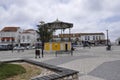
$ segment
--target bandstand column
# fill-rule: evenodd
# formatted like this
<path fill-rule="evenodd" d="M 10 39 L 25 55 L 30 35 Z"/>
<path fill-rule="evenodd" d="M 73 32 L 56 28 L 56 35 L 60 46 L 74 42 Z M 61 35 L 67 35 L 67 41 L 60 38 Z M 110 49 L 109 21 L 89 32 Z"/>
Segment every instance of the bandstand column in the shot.
<path fill-rule="evenodd" d="M 63 37 L 62 30 L 61 28 L 61 30 L 61 42 Z"/>
<path fill-rule="evenodd" d="M 71 33 L 71 28 L 69 28 L 69 41 L 71 41 L 71 35 L 70 37 Z"/>

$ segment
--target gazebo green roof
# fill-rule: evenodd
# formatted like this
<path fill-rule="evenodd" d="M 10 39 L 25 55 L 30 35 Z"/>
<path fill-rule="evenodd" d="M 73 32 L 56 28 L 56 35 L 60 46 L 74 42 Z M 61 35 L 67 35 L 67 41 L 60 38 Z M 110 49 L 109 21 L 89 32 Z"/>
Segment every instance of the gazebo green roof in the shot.
<path fill-rule="evenodd" d="M 46 27 L 48 27 L 50 29 L 55 29 L 53 30 L 62 29 L 72 28 L 73 26 L 73 24 L 71 23 L 60 21 L 57 19 L 56 21 L 48 23 L 46 23 L 42 24 Z"/>

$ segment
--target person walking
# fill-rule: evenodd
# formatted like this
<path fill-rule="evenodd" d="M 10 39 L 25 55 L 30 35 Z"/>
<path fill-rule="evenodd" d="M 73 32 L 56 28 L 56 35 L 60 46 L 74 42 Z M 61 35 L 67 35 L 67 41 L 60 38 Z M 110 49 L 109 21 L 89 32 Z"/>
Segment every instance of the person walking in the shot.
<path fill-rule="evenodd" d="M 71 47 L 71 56 L 73 56 L 73 53 L 74 49 L 75 48 Z"/>

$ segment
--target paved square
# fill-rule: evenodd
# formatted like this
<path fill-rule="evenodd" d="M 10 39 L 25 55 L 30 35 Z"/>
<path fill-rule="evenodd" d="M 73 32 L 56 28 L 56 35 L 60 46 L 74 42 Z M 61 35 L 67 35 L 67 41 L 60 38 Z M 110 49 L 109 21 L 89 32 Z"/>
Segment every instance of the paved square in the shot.
<path fill-rule="evenodd" d="M 110 51 L 106 51 L 106 47 L 104 46 L 98 46 L 100 47 L 85 48 L 79 47 L 74 51 L 74 55 L 73 56 L 66 54 L 64 54 L 58 55 L 56 58 L 54 53 L 47 53 L 45 52 L 44 58 L 39 58 L 35 59 L 35 51 L 33 50 L 25 50 L 24 52 L 20 52 L 14 51 L 12 54 L 12 51 L 0 51 L 0 58 L 1 62 L 3 60 L 16 59 L 23 58 L 27 58 L 38 61 L 59 66 L 71 69 L 79 71 L 79 80 L 120 80 L 120 46 L 112 46 L 112 50 Z"/>

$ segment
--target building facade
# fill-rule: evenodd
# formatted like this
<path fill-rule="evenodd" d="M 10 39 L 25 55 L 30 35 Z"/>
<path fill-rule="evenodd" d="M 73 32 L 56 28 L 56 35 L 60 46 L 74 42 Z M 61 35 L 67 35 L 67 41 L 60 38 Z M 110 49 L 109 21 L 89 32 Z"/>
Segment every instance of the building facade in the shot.
<path fill-rule="evenodd" d="M 39 39 L 38 33 L 37 35 L 36 30 L 30 29 L 24 30 L 19 27 L 4 27 L 0 32 L 0 44 L 11 44 L 17 46 L 17 45 L 24 46 L 32 46 L 36 44 L 37 42 L 38 37 Z M 62 41 L 60 40 L 65 41 L 69 41 L 69 40 L 74 44 L 79 45 L 83 45 L 84 42 L 88 42 L 95 45 L 105 45 L 106 43 L 106 41 L 104 33 L 71 33 L 69 34 L 65 34 L 53 35 L 53 41 Z"/>
<path fill-rule="evenodd" d="M 36 30 L 30 29 L 24 30 L 19 27 L 4 27 L 0 32 L 0 45 L 6 45 L 4 44 L 8 45 L 21 46 L 33 46 L 35 44 L 37 37 L 37 35 Z"/>
<path fill-rule="evenodd" d="M 106 44 L 106 41 L 104 33 L 74 33 L 70 34 L 63 34 L 55 35 L 54 38 L 55 41 L 60 41 L 61 39 L 61 37 L 64 41 L 68 41 L 69 39 L 70 38 L 73 44 L 74 43 L 80 45 L 84 44 L 82 43 L 84 42 L 88 42 L 95 45 L 102 45 Z"/>
<path fill-rule="evenodd" d="M 24 30 L 20 35 L 21 35 L 20 40 L 21 47 L 22 46 L 26 46 L 24 47 L 29 46 L 34 46 L 35 42 L 37 42 L 37 34 L 35 30 L 31 29 L 26 29 L 28 30 Z"/>
<path fill-rule="evenodd" d="M 120 38 L 116 39 L 115 43 L 118 45 L 120 45 Z"/>
<path fill-rule="evenodd" d="M 0 32 L 0 44 L 18 44 L 19 42 L 18 37 L 19 39 L 20 34 L 22 31 L 20 27 L 4 27 Z"/>

